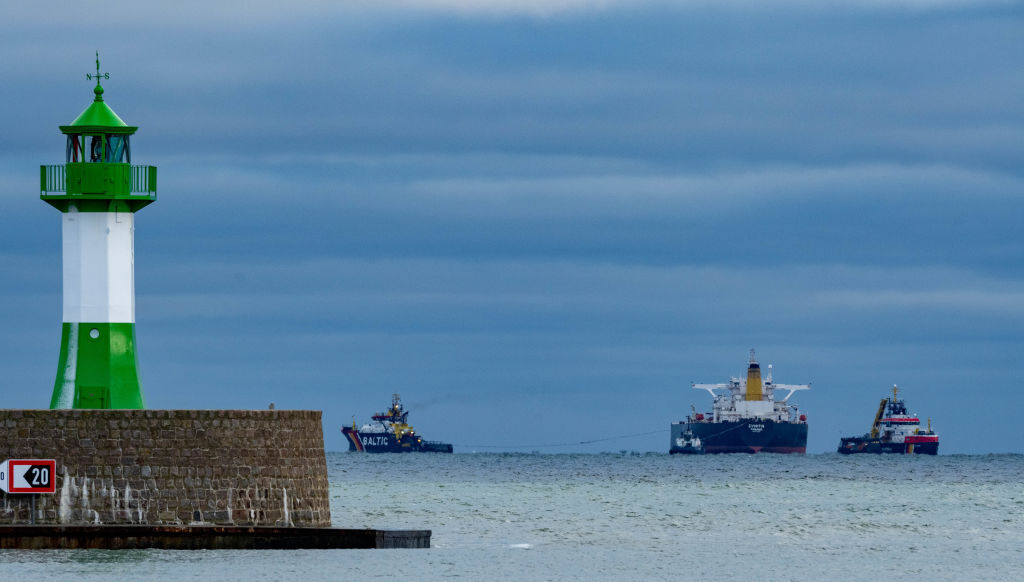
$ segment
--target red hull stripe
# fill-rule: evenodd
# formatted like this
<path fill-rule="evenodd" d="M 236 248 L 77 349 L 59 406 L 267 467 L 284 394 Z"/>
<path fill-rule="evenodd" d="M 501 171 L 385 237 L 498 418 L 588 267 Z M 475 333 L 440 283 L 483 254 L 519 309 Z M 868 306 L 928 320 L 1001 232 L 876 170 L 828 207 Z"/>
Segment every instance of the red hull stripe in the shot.
<path fill-rule="evenodd" d="M 904 442 L 908 444 L 927 443 L 938 443 L 939 439 L 938 436 L 933 435 L 929 435 L 923 436 L 916 435 L 914 436 L 908 436 L 904 437 Z"/>
<path fill-rule="evenodd" d="M 356 451 L 360 452 L 364 451 L 362 444 L 358 437 L 358 433 L 354 431 L 349 431 L 344 428 L 343 427 L 342 431 L 345 436 L 349 439 L 355 448 Z"/>

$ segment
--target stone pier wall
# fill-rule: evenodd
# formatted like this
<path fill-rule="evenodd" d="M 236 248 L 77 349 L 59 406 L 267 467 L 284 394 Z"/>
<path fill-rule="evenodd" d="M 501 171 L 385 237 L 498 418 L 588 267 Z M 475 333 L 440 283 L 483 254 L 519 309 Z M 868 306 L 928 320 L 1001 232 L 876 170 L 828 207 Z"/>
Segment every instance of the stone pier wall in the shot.
<path fill-rule="evenodd" d="M 0 410 L 0 460 L 15 458 L 57 459 L 56 494 L 36 496 L 36 522 L 40 524 L 196 524 L 327 527 L 331 525 L 326 464 L 320 411 L 266 410 Z M 0 524 L 22 524 L 31 521 L 30 495 L 1 494 Z"/>

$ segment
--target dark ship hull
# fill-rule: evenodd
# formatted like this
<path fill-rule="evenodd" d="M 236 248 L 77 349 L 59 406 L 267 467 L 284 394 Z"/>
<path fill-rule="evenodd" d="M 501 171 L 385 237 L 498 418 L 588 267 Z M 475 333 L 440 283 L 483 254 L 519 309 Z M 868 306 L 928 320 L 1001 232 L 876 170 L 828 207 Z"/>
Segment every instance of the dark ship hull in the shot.
<path fill-rule="evenodd" d="M 805 454 L 808 429 L 807 423 L 787 422 L 756 419 L 744 419 L 739 421 L 709 422 L 682 422 L 672 423 L 670 446 L 670 453 L 676 454 L 685 452 L 675 445 L 677 439 L 688 429 L 703 442 L 703 449 L 707 454 L 730 453 L 776 453 Z"/>
<path fill-rule="evenodd" d="M 907 437 L 907 442 L 891 442 L 883 441 L 879 438 L 873 438 L 869 436 L 861 437 L 842 437 L 838 452 L 842 454 L 856 454 L 860 453 L 881 454 L 885 453 L 894 454 L 920 454 L 937 455 L 939 444 L 937 439 L 914 439 Z"/>
<path fill-rule="evenodd" d="M 400 439 L 396 438 L 393 433 L 361 433 L 356 429 L 349 427 L 343 427 L 342 431 L 349 445 L 349 452 L 385 453 L 426 452 L 453 453 L 453 448 L 452 444 L 433 441 L 424 441 L 414 436 L 406 436 Z"/>

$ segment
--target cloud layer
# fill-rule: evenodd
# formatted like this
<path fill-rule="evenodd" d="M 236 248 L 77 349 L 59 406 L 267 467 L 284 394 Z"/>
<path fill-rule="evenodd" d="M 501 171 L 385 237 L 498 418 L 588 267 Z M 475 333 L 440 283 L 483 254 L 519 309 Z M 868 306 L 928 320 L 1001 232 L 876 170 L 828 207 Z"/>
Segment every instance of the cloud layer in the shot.
<path fill-rule="evenodd" d="M 1 68 L 12 105 L 0 141 L 0 312 L 6 407 L 42 407 L 50 395 L 60 322 L 60 232 L 57 214 L 35 197 L 38 164 L 59 163 L 64 145 L 55 126 L 69 122 L 89 103 L 93 50 L 101 51 L 108 102 L 128 123 L 139 125 L 133 161 L 160 167 L 160 201 L 136 217 L 136 279 L 140 363 L 149 403 L 153 407 L 307 407 L 325 410 L 329 449 L 339 425 L 383 407 L 392 391 L 427 406 L 415 423 L 430 438 L 512 447 L 507 435 L 536 435 L 536 442 L 580 441 L 665 428 L 666 434 L 577 448 L 666 450 L 668 423 L 709 402 L 687 384 L 741 373 L 748 348 L 756 347 L 782 382 L 814 382 L 814 390 L 794 397 L 812 419 L 811 451 L 833 450 L 840 434 L 861 432 L 880 394 L 898 382 L 920 414 L 934 417 L 949 451 L 1017 450 L 1010 421 L 1024 401 L 1004 380 L 1015 375 L 1022 343 L 1024 172 L 1024 92 L 1015 55 L 1024 54 L 1024 15 L 1017 4 L 996 2 L 864 2 L 842 7 L 794 2 L 758 9 L 732 4 L 637 2 L 437 2 L 253 4 L 246 7 L 156 8 L 128 3 L 101 15 L 76 3 L 43 18 L 35 8 L 15 7 L 0 26 Z M 987 422 L 957 418 L 965 400 L 982 387 L 1005 404 Z M 558 410 L 579 409 L 580 422 L 566 422 Z"/>

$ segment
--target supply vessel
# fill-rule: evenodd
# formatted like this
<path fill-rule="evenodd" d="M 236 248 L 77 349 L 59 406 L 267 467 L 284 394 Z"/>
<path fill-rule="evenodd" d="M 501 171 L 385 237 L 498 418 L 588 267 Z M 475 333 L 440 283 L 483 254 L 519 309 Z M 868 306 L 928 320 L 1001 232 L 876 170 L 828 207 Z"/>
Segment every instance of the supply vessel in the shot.
<path fill-rule="evenodd" d="M 399 394 L 395 393 L 392 398 L 392 405 L 386 412 L 373 414 L 371 422 L 357 428 L 354 419 L 351 427 L 342 427 L 342 432 L 348 442 L 350 452 L 386 453 L 419 452 L 453 453 L 453 444 L 423 440 L 408 423 L 408 411 L 405 411 L 401 403 Z"/>
<path fill-rule="evenodd" d="M 762 381 L 760 365 L 752 348 L 750 355 L 746 379 L 732 377 L 728 383 L 716 384 L 692 384 L 693 389 L 704 390 L 711 394 L 713 401 L 712 412 L 699 414 L 694 410 L 685 420 L 671 423 L 670 454 L 696 453 L 693 446 L 694 438 L 698 439 L 705 453 L 805 453 L 808 430 L 806 414 L 798 414 L 798 407 L 788 402 L 795 391 L 810 389 L 810 384 L 797 385 L 775 384 L 772 377 L 772 366 L 768 365 L 767 377 Z M 789 390 L 788 394 L 780 400 L 775 399 L 775 390 Z"/>
<path fill-rule="evenodd" d="M 927 454 L 936 455 L 938 450 L 939 437 L 931 428 L 930 418 L 926 429 L 920 429 L 920 419 L 915 415 L 909 414 L 903 400 L 898 398 L 899 387 L 894 385 L 892 397 L 881 400 L 869 432 L 862 436 L 842 437 L 837 452 L 844 454 L 867 453 Z"/>

